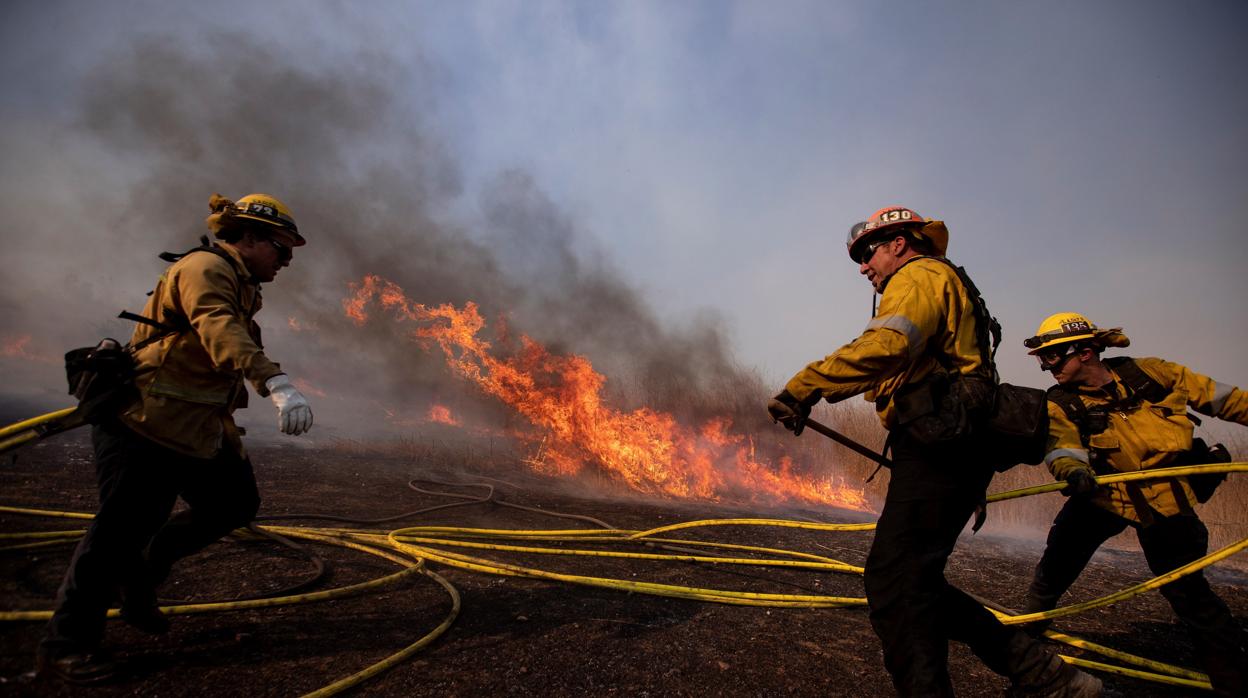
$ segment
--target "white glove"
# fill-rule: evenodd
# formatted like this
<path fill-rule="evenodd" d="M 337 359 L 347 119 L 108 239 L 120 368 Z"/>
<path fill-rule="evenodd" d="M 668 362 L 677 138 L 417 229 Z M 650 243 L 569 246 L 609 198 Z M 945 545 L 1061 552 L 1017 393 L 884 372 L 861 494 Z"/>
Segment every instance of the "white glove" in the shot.
<path fill-rule="evenodd" d="M 270 397 L 278 409 L 279 417 L 279 428 L 282 433 L 296 436 L 310 430 L 313 423 L 313 415 L 307 400 L 293 385 L 288 375 L 284 374 L 277 374 L 266 381 L 265 386 L 270 392 Z"/>

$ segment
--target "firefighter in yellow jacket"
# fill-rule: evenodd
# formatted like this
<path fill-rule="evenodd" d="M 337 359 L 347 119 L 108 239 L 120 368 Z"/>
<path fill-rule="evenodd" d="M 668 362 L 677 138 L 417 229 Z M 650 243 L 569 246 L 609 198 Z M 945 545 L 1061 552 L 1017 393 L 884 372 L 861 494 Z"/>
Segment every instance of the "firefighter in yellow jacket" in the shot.
<path fill-rule="evenodd" d="M 253 519 L 260 502 L 253 471 L 231 414 L 248 403 L 245 381 L 277 405 L 279 430 L 292 436 L 308 431 L 313 420 L 309 404 L 280 367 L 265 355 L 255 317 L 261 306 L 260 284 L 269 282 L 292 261 L 293 249 L 305 243 L 288 209 L 278 198 L 256 193 L 233 202 L 214 194 L 207 223 L 220 244 L 204 245 L 176 258 L 160 277 L 131 340 L 136 367 L 134 400 L 92 426 L 100 502 L 98 513 L 75 552 L 58 594 L 57 606 L 38 654 L 39 674 L 75 683 L 91 683 L 110 678 L 116 667 L 101 651 L 106 610 L 120 594 L 122 620 L 146 632 L 165 633 L 169 624 L 156 604 L 156 589 L 177 560 L 199 550 Z M 190 506 L 170 517 L 179 496 Z"/>
<path fill-rule="evenodd" d="M 1230 460 L 1224 449 L 1193 438 L 1193 424 L 1187 410 L 1248 425 L 1248 392 L 1203 376 L 1181 365 L 1156 358 L 1100 358 L 1106 348 L 1130 345 L 1120 328 L 1101 329 L 1078 313 L 1058 313 L 1047 318 L 1025 344 L 1058 383 L 1049 392 L 1050 436 L 1046 462 L 1056 478 L 1070 483 L 1064 492 L 1070 497 L 1050 528 L 1046 547 L 1030 588 L 1027 612 L 1053 609 L 1105 540 L 1133 526 L 1152 572 L 1161 575 L 1207 554 L 1209 533 L 1194 511 L 1201 485 L 1183 477 L 1097 486 L 1094 475 Z M 1248 695 L 1245 636 L 1226 606 L 1210 588 L 1201 571 L 1162 586 L 1161 592 L 1187 627 L 1217 693 L 1230 696 Z M 1048 624 L 1033 625 L 1036 633 Z"/>
<path fill-rule="evenodd" d="M 1018 692 L 1034 696 L 1099 696 L 1101 681 L 1068 665 L 1025 632 L 1002 625 L 986 608 L 946 581 L 943 570 L 960 533 L 984 495 L 995 469 L 991 453 L 974 432 L 992 403 L 996 377 L 988 350 L 988 330 L 976 316 L 991 318 L 968 277 L 944 258 L 949 234 L 943 222 L 927 220 L 905 207 L 886 207 L 850 229 L 849 255 L 881 297 L 878 312 L 858 338 L 797 373 L 767 407 L 774 418 L 799 435 L 812 405 L 823 399 L 834 402 L 865 392 L 887 430 L 893 456 L 888 494 L 865 566 L 864 579 L 872 626 L 881 640 L 885 663 L 899 694 L 907 696 L 946 696 L 954 693 L 947 666 L 948 640 L 964 641 L 994 671 L 1010 678 Z"/>

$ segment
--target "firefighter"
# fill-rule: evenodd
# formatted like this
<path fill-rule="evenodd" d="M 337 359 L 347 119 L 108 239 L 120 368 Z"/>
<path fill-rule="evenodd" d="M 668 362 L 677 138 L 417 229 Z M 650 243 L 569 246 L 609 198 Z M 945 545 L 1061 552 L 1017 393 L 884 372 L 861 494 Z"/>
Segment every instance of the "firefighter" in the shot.
<path fill-rule="evenodd" d="M 1130 345 L 1120 328 L 1101 329 L 1079 313 L 1058 313 L 1044 320 L 1025 345 L 1058 383 L 1049 392 L 1049 447 L 1045 460 L 1056 479 L 1066 481 L 1068 499 L 1049 530 L 1046 546 L 1030 587 L 1026 611 L 1052 610 L 1104 541 L 1132 526 L 1152 572 L 1160 575 L 1205 556 L 1208 548 L 1208 531 L 1192 507 L 1208 498 L 1209 475 L 1098 486 L 1094 475 L 1231 460 L 1221 445 L 1210 448 L 1193 436 L 1193 423 L 1187 409 L 1241 424 L 1248 424 L 1248 392 L 1208 378 L 1181 365 L 1156 358 L 1100 358 L 1106 348 Z M 1218 695 L 1248 696 L 1248 660 L 1244 632 L 1199 571 L 1164 585 L 1160 590 L 1188 630 Z M 1032 633 L 1042 632 L 1047 622 L 1032 625 Z"/>
<path fill-rule="evenodd" d="M 122 621 L 148 633 L 166 633 L 170 624 L 157 606 L 156 589 L 176 562 L 253 520 L 260 502 L 253 470 L 231 414 L 248 403 L 244 380 L 276 404 L 280 432 L 297 436 L 312 427 L 313 417 L 307 401 L 280 367 L 264 354 L 255 317 L 261 306 L 260 284 L 270 282 L 291 263 L 294 248 L 306 244 L 286 205 L 270 195 L 252 194 L 233 202 L 215 194 L 210 200 L 209 230 L 219 239 L 178 256 L 160 277 L 133 334 L 136 391 L 131 400 L 93 425 L 92 435 L 99 492 L 99 510 L 75 551 L 58 593 L 57 606 L 37 654 L 37 674 L 81 685 L 102 681 L 114 675 L 116 666 L 101 649 L 106 612 L 119 595 Z M 189 507 L 169 516 L 179 496 Z"/>
<path fill-rule="evenodd" d="M 1068 665 L 1024 631 L 1002 625 L 988 610 L 945 580 L 944 568 L 961 531 L 979 503 L 994 472 L 992 455 L 972 433 L 992 395 L 996 376 L 986 349 L 987 333 L 976 320 L 976 304 L 983 304 L 966 274 L 945 259 L 949 233 L 943 222 L 925 219 L 909 208 L 894 206 L 877 210 L 869 219 L 850 228 L 848 254 L 881 297 L 878 312 L 857 339 L 799 371 L 767 406 L 773 418 L 800 435 L 812 405 L 823 399 L 833 403 L 864 392 L 887 430 L 893 456 L 888 493 L 865 565 L 864 580 L 872 626 L 882 642 L 884 663 L 900 696 L 946 696 L 954 694 L 947 666 L 948 640 L 963 641 L 994 671 L 1010 678 L 1015 690 L 1026 695 L 1065 696 L 1099 696 L 1101 681 Z"/>

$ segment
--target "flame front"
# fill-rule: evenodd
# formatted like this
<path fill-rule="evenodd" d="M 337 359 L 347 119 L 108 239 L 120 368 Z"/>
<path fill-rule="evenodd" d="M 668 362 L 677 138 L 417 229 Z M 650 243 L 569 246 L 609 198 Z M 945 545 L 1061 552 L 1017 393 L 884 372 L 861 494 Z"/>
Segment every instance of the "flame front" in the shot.
<path fill-rule="evenodd" d="M 449 369 L 522 414 L 541 434 L 526 437 L 542 443 L 538 456 L 528 461 L 538 470 L 552 474 L 575 475 L 594 462 L 636 491 L 680 497 L 716 500 L 729 495 L 824 504 L 870 512 L 862 490 L 845 487 L 828 479 L 818 480 L 794 474 L 790 460 L 782 458 L 776 468 L 758 460 L 751 438 L 733 431 L 730 419 L 713 419 L 696 430 L 678 423 L 672 415 L 643 407 L 626 413 L 603 403 L 602 390 L 605 380 L 585 357 L 554 355 L 528 336 L 520 336 L 518 352 L 506 357 L 496 356 L 491 343 L 479 335 L 486 325 L 475 303 L 468 302 L 461 309 L 449 304 L 430 307 L 409 300 L 398 285 L 371 274 L 351 287 L 355 293 L 344 301 L 344 312 L 358 324 L 368 321 L 367 307 L 374 299 L 401 320 L 416 324 L 410 335 L 424 345 L 435 344 L 444 352 Z"/>

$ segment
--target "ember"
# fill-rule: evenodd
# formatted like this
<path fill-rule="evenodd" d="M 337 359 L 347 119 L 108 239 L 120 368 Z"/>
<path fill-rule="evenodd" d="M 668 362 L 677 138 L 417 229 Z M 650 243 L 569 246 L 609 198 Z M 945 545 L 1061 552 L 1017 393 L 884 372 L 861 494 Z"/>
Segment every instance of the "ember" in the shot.
<path fill-rule="evenodd" d="M 787 457 L 772 465 L 757 455 L 751 437 L 734 431 L 729 418 L 713 419 L 695 429 L 679 423 L 672 415 L 643 407 L 626 413 L 603 403 L 602 388 L 606 380 L 585 357 L 556 355 L 532 339 L 521 334 L 518 350 L 503 358 L 481 334 L 486 325 L 474 302 L 457 308 L 449 303 L 431 307 L 409 300 L 398 285 L 371 274 L 352 286 L 353 295 L 343 301 L 346 314 L 359 325 L 369 320 L 368 305 L 374 301 L 394 313 L 398 321 L 414 323 L 411 338 L 428 347 L 436 344 L 442 351 L 451 370 L 523 415 L 538 433 L 516 434 L 519 438 L 542 443 L 542 458 L 528 461 L 535 469 L 554 475 L 576 475 L 593 463 L 638 492 L 711 500 L 746 496 L 768 500 L 824 504 L 870 512 L 863 490 L 850 488 L 831 479 L 812 478 L 795 473 L 792 462 Z"/>
<path fill-rule="evenodd" d="M 56 364 L 58 359 L 30 351 L 28 347 L 32 340 L 32 335 L 25 334 L 16 337 L 7 336 L 0 340 L 0 356 L 19 359 L 41 363 Z"/>
<path fill-rule="evenodd" d="M 458 426 L 460 422 L 451 412 L 449 408 L 443 405 L 437 404 L 432 404 L 427 415 L 428 421 L 453 426 Z"/>

